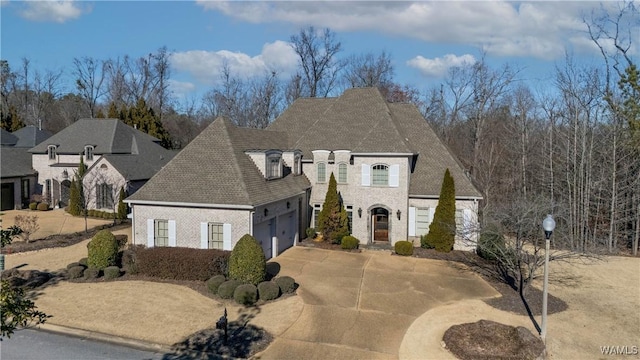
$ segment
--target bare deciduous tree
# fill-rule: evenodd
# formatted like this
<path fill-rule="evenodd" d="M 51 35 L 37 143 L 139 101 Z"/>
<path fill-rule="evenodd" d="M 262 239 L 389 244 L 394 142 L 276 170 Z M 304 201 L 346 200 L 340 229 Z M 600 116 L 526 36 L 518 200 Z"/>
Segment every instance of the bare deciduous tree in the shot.
<path fill-rule="evenodd" d="M 82 58 L 74 58 L 74 74 L 76 78 L 76 87 L 80 96 L 83 98 L 89 110 L 91 118 L 95 117 L 99 98 L 106 94 L 106 91 L 103 85 L 105 79 L 106 71 L 105 62 L 101 60 L 90 57 L 84 57 Z"/>

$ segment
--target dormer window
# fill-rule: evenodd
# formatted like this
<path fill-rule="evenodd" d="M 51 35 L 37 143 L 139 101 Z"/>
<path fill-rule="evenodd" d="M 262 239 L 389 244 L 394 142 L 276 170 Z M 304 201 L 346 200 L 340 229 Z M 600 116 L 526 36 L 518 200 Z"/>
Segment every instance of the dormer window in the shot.
<path fill-rule="evenodd" d="M 93 153 L 94 147 L 91 145 L 86 145 L 84 149 L 85 159 L 87 161 L 92 161 L 93 159 Z"/>
<path fill-rule="evenodd" d="M 269 179 L 282 178 L 282 157 L 280 153 L 273 153 L 266 156 L 266 178 Z"/>
<path fill-rule="evenodd" d="M 56 145 L 49 145 L 47 149 L 48 155 L 48 159 L 51 160 L 56 160 Z"/>

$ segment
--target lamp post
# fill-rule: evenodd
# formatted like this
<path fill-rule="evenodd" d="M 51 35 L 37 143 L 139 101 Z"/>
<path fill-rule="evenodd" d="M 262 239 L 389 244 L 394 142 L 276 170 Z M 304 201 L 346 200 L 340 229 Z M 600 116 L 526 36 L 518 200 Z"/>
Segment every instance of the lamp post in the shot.
<path fill-rule="evenodd" d="M 541 334 L 542 341 L 546 344 L 546 336 L 547 314 L 548 281 L 548 271 L 550 238 L 555 228 L 556 224 L 551 214 L 546 217 L 543 221 L 542 224 L 545 234 L 545 254 L 544 273 L 543 292 L 542 315 Z"/>

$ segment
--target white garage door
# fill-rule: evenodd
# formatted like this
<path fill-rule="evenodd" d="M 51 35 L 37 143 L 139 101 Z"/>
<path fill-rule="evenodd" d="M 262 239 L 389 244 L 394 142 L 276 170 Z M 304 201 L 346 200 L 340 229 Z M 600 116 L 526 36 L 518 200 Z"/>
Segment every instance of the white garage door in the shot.
<path fill-rule="evenodd" d="M 278 229 L 277 233 L 278 241 L 278 254 L 282 253 L 285 250 L 294 245 L 295 238 L 296 234 L 296 221 L 295 212 L 292 212 L 285 214 L 278 217 Z"/>
<path fill-rule="evenodd" d="M 270 220 L 254 225 L 253 234 L 254 238 L 260 243 L 263 249 L 266 258 L 269 259 L 272 257 L 272 248 L 271 244 L 272 244 L 270 233 L 270 227 L 273 220 Z"/>

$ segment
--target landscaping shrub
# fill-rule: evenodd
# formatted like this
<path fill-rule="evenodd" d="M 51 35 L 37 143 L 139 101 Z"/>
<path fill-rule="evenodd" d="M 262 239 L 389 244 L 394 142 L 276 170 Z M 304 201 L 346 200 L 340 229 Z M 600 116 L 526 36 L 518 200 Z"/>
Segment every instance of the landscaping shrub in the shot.
<path fill-rule="evenodd" d="M 409 256 L 413 255 L 413 243 L 409 241 L 399 241 L 395 243 L 394 247 L 396 254 L 404 256 Z"/>
<path fill-rule="evenodd" d="M 102 214 L 102 218 L 107 219 L 113 219 L 114 214 L 109 212 L 103 212 Z"/>
<path fill-rule="evenodd" d="M 86 267 L 88 267 L 88 258 L 86 257 L 82 258 L 77 262 L 81 265 L 82 265 Z"/>
<path fill-rule="evenodd" d="M 76 279 L 82 277 L 84 273 L 85 269 L 85 267 L 78 265 L 79 266 L 74 266 L 70 268 L 68 268 L 67 275 L 69 279 Z"/>
<path fill-rule="evenodd" d="M 207 280 L 206 284 L 208 289 L 210 293 L 215 294 L 217 294 L 218 289 L 221 284 L 226 281 L 226 279 L 224 275 L 217 275 Z"/>
<path fill-rule="evenodd" d="M 253 236 L 246 234 L 237 242 L 234 248 L 229 259 L 229 278 L 241 281 L 243 283 L 248 283 L 256 285 L 265 280 L 266 274 L 266 261 L 262 247 Z"/>
<path fill-rule="evenodd" d="M 316 232 L 315 228 L 307 228 L 306 231 L 306 235 L 308 239 L 314 239 L 316 236 Z"/>
<path fill-rule="evenodd" d="M 49 210 L 49 204 L 44 202 L 37 204 L 37 210 L 40 211 L 45 211 Z"/>
<path fill-rule="evenodd" d="M 70 269 L 77 266 L 81 266 L 79 262 L 73 262 L 69 264 L 65 267 L 68 269 Z"/>
<path fill-rule="evenodd" d="M 450 173 L 449 169 L 446 169 L 443 180 L 440 194 L 433 220 L 429 227 L 429 231 L 425 239 L 425 245 L 432 246 L 439 252 L 450 252 L 454 247 L 456 229 L 455 216 L 456 211 L 455 204 L 455 187 L 454 180 Z"/>
<path fill-rule="evenodd" d="M 126 249 L 122 251 L 120 255 L 122 270 L 129 274 L 135 274 L 139 271 L 137 271 L 136 255 L 136 251 L 132 249 Z"/>
<path fill-rule="evenodd" d="M 503 235 L 499 233 L 495 227 L 488 226 L 486 230 L 482 232 L 478 241 L 478 245 L 476 251 L 479 256 L 487 260 L 493 261 L 498 259 L 508 252 L 505 249 L 505 239 Z"/>
<path fill-rule="evenodd" d="M 118 252 L 119 251 L 117 242 L 114 235 L 109 230 L 101 230 L 91 240 L 88 245 L 88 266 L 94 268 L 103 269 L 109 266 L 115 266 Z"/>
<path fill-rule="evenodd" d="M 275 283 L 279 286 L 281 293 L 285 294 L 289 293 L 293 293 L 295 290 L 295 283 L 294 279 L 288 276 L 283 276 L 275 279 Z"/>
<path fill-rule="evenodd" d="M 118 250 L 122 249 L 127 245 L 128 241 L 128 236 L 123 234 L 119 234 L 121 235 L 115 235 L 116 241 L 118 245 Z"/>
<path fill-rule="evenodd" d="M 132 260 L 135 265 L 135 270 L 140 274 L 152 277 L 167 279 L 182 280 L 205 281 L 216 275 L 226 275 L 230 253 L 226 251 L 211 249 L 200 249 L 173 247 L 162 247 L 146 248 L 136 247 L 134 257 L 130 258 L 128 253 L 123 255 L 123 265 Z"/>
<path fill-rule="evenodd" d="M 248 306 L 256 303 L 258 296 L 258 291 L 255 285 L 251 284 L 242 284 L 235 289 L 233 297 L 237 303 Z"/>
<path fill-rule="evenodd" d="M 91 209 L 87 211 L 87 215 L 90 217 L 95 217 L 96 215 L 96 210 L 92 209 Z"/>
<path fill-rule="evenodd" d="M 358 248 L 359 244 L 359 240 L 356 238 L 352 236 L 344 236 L 342 239 L 341 245 L 342 249 L 354 249 Z"/>
<path fill-rule="evenodd" d="M 265 281 L 258 284 L 258 291 L 259 299 L 266 301 L 277 299 L 280 294 L 280 287 L 275 282 L 269 281 Z"/>
<path fill-rule="evenodd" d="M 32 210 L 37 210 L 38 203 L 36 202 L 31 202 L 29 205 L 29 209 Z"/>
<path fill-rule="evenodd" d="M 340 244 L 342 237 L 343 237 L 349 234 L 348 220 L 348 215 L 337 191 L 337 185 L 334 174 L 332 172 L 331 174 L 328 187 L 322 209 L 318 217 L 317 226 L 322 235 L 324 240 L 330 241 L 335 244 Z"/>
<path fill-rule="evenodd" d="M 109 280 L 117 278 L 120 276 L 120 269 L 116 266 L 109 266 L 104 269 L 104 276 L 105 280 Z"/>
<path fill-rule="evenodd" d="M 427 237 L 427 235 L 421 235 L 420 238 L 421 243 L 421 247 L 427 249 L 434 249 L 435 247 L 435 245 L 431 242 L 431 238 Z"/>
<path fill-rule="evenodd" d="M 217 292 L 218 296 L 223 299 L 229 299 L 233 298 L 236 288 L 243 284 L 240 281 L 236 280 L 228 280 L 219 285 Z"/>
<path fill-rule="evenodd" d="M 83 275 L 84 279 L 95 279 L 99 277 L 100 275 L 101 270 L 97 268 L 94 268 L 91 267 L 84 269 Z"/>

